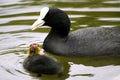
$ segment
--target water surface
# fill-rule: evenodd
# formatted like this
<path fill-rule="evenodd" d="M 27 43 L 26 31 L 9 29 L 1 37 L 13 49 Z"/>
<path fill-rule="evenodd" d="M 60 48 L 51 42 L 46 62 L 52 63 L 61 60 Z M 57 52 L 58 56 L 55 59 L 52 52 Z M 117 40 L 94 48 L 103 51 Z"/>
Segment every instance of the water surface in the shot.
<path fill-rule="evenodd" d="M 72 24 L 71 27 L 71 32 L 78 29 L 82 28 L 91 27 L 119 27 L 120 25 L 120 0 L 1 0 L 0 3 L 0 76 L 0 80 L 119 80 L 120 78 L 120 57 L 112 56 L 92 57 L 66 57 L 54 55 L 47 53 L 46 54 L 55 58 L 63 65 L 64 69 L 64 76 L 60 78 L 56 77 L 56 75 L 50 76 L 52 75 L 44 75 L 40 78 L 37 77 L 33 74 L 29 73 L 23 69 L 22 65 L 23 59 L 24 61 L 26 51 L 28 48 L 29 44 L 36 42 L 40 44 L 42 46 L 44 40 L 51 28 L 47 27 L 43 27 L 34 31 L 31 30 L 30 27 L 34 21 L 38 18 L 40 9 L 45 6 L 52 7 L 56 7 L 61 9 L 65 11 L 68 15 L 70 19 Z"/>

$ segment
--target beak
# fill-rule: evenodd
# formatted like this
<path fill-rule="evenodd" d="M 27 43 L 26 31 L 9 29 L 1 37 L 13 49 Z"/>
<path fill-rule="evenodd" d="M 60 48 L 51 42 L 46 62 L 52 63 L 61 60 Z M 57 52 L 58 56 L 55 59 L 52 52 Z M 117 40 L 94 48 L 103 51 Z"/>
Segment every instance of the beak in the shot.
<path fill-rule="evenodd" d="M 44 19 L 47 14 L 49 10 L 49 8 L 47 7 L 43 7 L 45 8 L 42 8 L 40 12 L 40 16 L 33 24 L 31 28 L 33 30 L 37 29 L 37 28 L 42 26 L 45 22 L 43 19 L 43 17 Z"/>
<path fill-rule="evenodd" d="M 45 21 L 40 18 L 38 18 L 33 24 L 31 28 L 33 30 L 37 29 L 37 28 L 42 26 L 43 24 L 44 26 Z"/>

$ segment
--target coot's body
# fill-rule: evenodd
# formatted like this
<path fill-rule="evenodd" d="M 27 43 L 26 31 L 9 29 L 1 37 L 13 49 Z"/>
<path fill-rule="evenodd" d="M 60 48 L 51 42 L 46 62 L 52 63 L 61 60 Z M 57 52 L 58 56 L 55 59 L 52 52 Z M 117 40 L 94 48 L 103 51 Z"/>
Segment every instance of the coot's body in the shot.
<path fill-rule="evenodd" d="M 71 33 L 66 37 L 60 38 L 62 37 L 60 37 L 54 33 L 50 33 L 45 40 L 43 46 L 46 51 L 56 54 L 60 55 L 75 56 L 93 56 L 110 55 L 119 55 L 120 53 L 120 29 L 116 28 L 105 28 L 100 27 L 96 28 L 90 28 L 80 29 L 76 31 Z"/>
<path fill-rule="evenodd" d="M 45 25 L 52 27 L 50 32 L 46 38 L 44 42 L 43 47 L 45 50 L 54 54 L 60 55 L 75 56 L 94 56 L 111 55 L 120 55 L 120 29 L 118 28 L 110 28 L 96 27 L 86 28 L 80 29 L 69 34 L 70 28 L 70 21 L 66 13 L 63 11 L 59 9 L 55 8 L 48 8 L 46 7 L 41 10 L 41 14 L 37 21 L 32 25 L 32 28 L 33 30 L 40 26 Z"/>

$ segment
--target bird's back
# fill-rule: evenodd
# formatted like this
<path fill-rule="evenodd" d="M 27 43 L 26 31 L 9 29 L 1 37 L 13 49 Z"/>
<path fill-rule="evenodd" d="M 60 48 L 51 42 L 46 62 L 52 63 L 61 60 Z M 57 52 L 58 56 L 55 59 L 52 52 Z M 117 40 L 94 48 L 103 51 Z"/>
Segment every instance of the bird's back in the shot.
<path fill-rule="evenodd" d="M 75 55 L 79 55 L 77 54 L 82 55 L 110 55 L 114 53 L 114 54 L 118 54 L 119 53 L 120 55 L 120 29 L 118 28 L 105 28 L 99 27 L 97 28 L 85 28 L 77 30 L 70 34 L 67 40 L 65 45 L 69 45 L 68 47 L 69 51 L 68 53 L 72 55 L 72 54 Z"/>

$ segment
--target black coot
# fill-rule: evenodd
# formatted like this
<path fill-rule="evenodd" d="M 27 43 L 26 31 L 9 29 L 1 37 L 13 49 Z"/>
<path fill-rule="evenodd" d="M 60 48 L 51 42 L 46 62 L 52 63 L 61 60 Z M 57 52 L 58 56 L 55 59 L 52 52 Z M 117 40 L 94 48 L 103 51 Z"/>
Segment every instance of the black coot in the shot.
<path fill-rule="evenodd" d="M 93 56 L 110 55 L 119 55 L 120 53 L 120 29 L 118 28 L 114 28 L 96 27 L 86 28 L 80 29 L 69 34 L 70 29 L 70 25 L 71 25 L 70 21 L 66 13 L 63 11 L 59 9 L 55 8 L 50 8 L 46 7 L 41 10 L 40 18 L 39 16 L 38 20 L 32 25 L 32 30 L 33 30 L 43 25 L 46 25 L 51 27 L 51 30 L 46 38 L 44 42 L 43 47 L 46 51 L 59 55 L 74 56 Z"/>
<path fill-rule="evenodd" d="M 27 53 L 28 57 L 24 60 L 23 65 L 23 67 L 27 70 L 31 72 L 39 74 L 37 75 L 40 76 L 43 74 L 57 74 L 59 76 L 63 75 L 62 74 L 62 65 L 58 62 L 52 58 L 45 55 L 41 55 L 40 50 L 40 48 L 38 44 L 34 43 L 35 44 L 31 44 L 28 51 L 28 55 Z"/>

